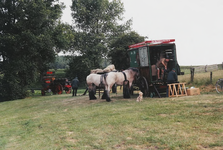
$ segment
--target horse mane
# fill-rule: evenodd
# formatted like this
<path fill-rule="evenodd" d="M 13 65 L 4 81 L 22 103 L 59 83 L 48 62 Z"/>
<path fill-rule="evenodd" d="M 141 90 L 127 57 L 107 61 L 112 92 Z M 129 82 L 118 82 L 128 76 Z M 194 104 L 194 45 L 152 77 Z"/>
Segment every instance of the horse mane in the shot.
<path fill-rule="evenodd" d="M 131 67 L 126 70 L 131 70 L 135 72 L 139 73 L 139 72 L 138 68 L 135 68 Z"/>

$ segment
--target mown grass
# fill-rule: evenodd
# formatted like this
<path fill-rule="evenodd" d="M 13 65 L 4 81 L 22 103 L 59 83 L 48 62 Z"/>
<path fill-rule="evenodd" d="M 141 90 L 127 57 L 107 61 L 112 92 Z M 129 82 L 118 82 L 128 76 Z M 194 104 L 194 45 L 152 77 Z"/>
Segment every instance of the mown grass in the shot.
<path fill-rule="evenodd" d="M 223 95 L 215 94 L 182 97 L 176 98 L 144 98 L 143 102 L 138 103 L 135 101 L 137 95 L 133 95 L 131 99 L 123 99 L 121 93 L 116 94 L 112 94 L 112 102 L 107 102 L 101 99 L 90 101 L 87 96 L 81 96 L 73 97 L 69 94 L 46 96 L 36 96 L 25 99 L 0 103 L 1 112 L 0 121 L 0 149 L 6 150 L 17 149 L 15 150 L 46 149 L 104 149 L 130 149 L 128 150 L 138 149 L 223 149 L 223 130 L 222 126 L 223 122 Z"/>

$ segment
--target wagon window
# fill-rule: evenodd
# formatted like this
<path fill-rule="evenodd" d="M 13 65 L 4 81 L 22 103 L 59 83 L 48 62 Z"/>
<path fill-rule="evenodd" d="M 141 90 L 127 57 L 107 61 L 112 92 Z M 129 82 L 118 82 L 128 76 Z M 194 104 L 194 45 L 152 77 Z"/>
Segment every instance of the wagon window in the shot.
<path fill-rule="evenodd" d="M 148 66 L 148 56 L 147 47 L 143 47 L 139 48 L 139 54 L 140 62 L 140 66 Z"/>

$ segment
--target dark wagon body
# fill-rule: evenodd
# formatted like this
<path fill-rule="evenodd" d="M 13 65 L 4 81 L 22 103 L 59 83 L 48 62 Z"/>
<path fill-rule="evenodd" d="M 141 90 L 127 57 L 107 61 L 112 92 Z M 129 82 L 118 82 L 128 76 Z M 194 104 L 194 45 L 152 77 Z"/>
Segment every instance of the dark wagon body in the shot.
<path fill-rule="evenodd" d="M 144 93 L 144 96 L 152 96 L 155 92 L 160 98 L 160 93 L 165 92 L 167 84 L 166 83 L 167 73 L 174 68 L 176 69 L 176 72 L 179 76 L 180 72 L 180 68 L 177 61 L 176 49 L 175 40 L 173 39 L 169 39 L 167 40 L 158 40 L 146 41 L 144 42 L 131 45 L 130 44 L 128 52 L 130 59 L 130 67 L 135 67 L 139 69 L 140 73 L 140 77 L 135 81 L 134 86 L 138 86 L 140 90 Z M 169 58 L 170 60 L 168 63 L 167 71 L 166 69 L 165 72 L 164 77 L 162 81 L 158 80 L 157 79 L 157 73 L 156 64 L 160 59 L 161 58 Z"/>

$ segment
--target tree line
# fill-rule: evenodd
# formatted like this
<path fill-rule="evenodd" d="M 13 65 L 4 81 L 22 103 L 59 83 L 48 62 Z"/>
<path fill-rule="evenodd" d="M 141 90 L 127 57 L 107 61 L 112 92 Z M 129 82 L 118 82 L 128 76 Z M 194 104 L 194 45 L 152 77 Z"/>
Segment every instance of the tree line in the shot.
<path fill-rule="evenodd" d="M 59 52 L 69 52 L 73 54 L 72 57 L 68 57 L 68 62 L 69 68 L 66 75 L 73 76 L 79 76 L 81 81 L 85 80 L 86 75 L 88 75 L 91 69 L 97 68 L 101 68 L 102 61 L 105 60 L 115 65 L 117 70 L 129 67 L 129 62 L 127 53 L 128 45 L 144 41 L 144 37 L 131 30 L 132 20 L 123 21 L 124 6 L 120 0 L 72 0 L 72 6 L 70 7 L 72 14 L 73 24 L 71 25 L 61 22 L 62 11 L 65 7 L 63 3 L 59 3 L 59 0 L 8 0 L 0 2 L 0 54 L 1 58 L 0 63 L 0 101 L 19 99 L 25 98 L 27 89 L 30 84 L 39 80 L 39 76 L 49 69 Z"/>

